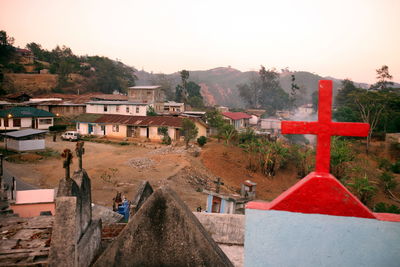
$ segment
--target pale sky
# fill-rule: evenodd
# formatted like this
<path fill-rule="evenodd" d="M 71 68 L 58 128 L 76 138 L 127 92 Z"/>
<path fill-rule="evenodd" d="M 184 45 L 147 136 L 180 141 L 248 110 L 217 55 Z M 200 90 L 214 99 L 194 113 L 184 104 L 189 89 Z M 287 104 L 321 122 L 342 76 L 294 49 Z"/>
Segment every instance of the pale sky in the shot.
<path fill-rule="evenodd" d="M 16 39 L 15 45 L 23 47 L 30 42 L 40 43 L 43 48 L 51 50 L 57 45 L 65 45 L 71 48 L 74 53 L 80 55 L 100 55 L 119 60 L 138 69 L 157 72 L 170 73 L 183 69 L 194 70 L 202 70 L 229 65 L 243 71 L 258 70 L 260 65 L 279 69 L 287 67 L 291 70 L 302 70 L 337 78 L 350 78 L 354 81 L 371 83 L 375 82 L 375 69 L 387 64 L 395 82 L 400 80 L 400 0 L 291 0 L 262 0 L 258 1 L 250 0 L 243 1 L 227 0 L 146 0 L 138 1 L 116 0 L 101 1 L 49 0 L 0 0 L 0 28 Z"/>

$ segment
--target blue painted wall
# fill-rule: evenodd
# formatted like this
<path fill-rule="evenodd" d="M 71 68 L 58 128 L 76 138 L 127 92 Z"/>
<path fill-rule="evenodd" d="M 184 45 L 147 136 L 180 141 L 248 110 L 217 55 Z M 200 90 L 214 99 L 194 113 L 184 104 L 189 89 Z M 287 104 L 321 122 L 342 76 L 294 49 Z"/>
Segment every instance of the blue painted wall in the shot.
<path fill-rule="evenodd" d="M 312 214 L 295 213 L 282 211 L 246 209 L 245 238 L 245 266 L 334 266 L 377 266 L 381 267 L 386 266 L 400 267 L 400 223 L 394 222 L 387 222 L 369 219 Z"/>
<path fill-rule="evenodd" d="M 210 213 L 212 212 L 212 201 L 213 197 L 212 195 L 208 195 L 207 200 L 207 205 L 206 209 L 207 207 L 206 211 Z"/>

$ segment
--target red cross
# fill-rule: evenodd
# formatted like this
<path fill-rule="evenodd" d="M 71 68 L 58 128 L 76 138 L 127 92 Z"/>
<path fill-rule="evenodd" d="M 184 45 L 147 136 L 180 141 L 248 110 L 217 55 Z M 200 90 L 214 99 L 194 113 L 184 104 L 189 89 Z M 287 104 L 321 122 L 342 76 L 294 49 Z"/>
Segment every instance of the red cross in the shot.
<path fill-rule="evenodd" d="M 369 124 L 365 123 L 356 123 L 334 122 L 331 121 L 332 115 L 332 80 L 321 80 L 319 83 L 318 122 L 282 121 L 281 126 L 283 134 L 312 134 L 317 135 L 316 172 L 322 172 L 329 173 L 330 161 L 330 154 L 331 136 L 367 136 L 369 129 Z"/>

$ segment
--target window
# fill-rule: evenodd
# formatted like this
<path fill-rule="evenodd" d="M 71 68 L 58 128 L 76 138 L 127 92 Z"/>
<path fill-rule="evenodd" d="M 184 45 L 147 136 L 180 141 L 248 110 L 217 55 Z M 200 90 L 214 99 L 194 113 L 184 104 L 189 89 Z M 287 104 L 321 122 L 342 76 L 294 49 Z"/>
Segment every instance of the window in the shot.
<path fill-rule="evenodd" d="M 81 129 L 80 128 L 80 123 L 77 123 L 77 130 Z"/>
<path fill-rule="evenodd" d="M 9 122 L 8 118 L 4 118 L 4 127 L 9 127 Z"/>
<path fill-rule="evenodd" d="M 139 113 L 139 107 L 136 107 L 136 113 Z"/>
<path fill-rule="evenodd" d="M 106 105 L 103 106 L 104 112 L 107 112 L 108 110 L 108 106 Z"/>
<path fill-rule="evenodd" d="M 116 107 L 116 112 L 119 112 L 120 110 L 120 106 L 118 104 Z"/>
<path fill-rule="evenodd" d="M 52 124 L 52 119 L 39 119 L 39 124 Z"/>
<path fill-rule="evenodd" d="M 114 132 L 119 132 L 119 125 L 113 125 L 112 130 Z"/>
<path fill-rule="evenodd" d="M 126 113 L 129 113 L 130 109 L 129 111 L 129 107 L 126 107 Z"/>
<path fill-rule="evenodd" d="M 13 127 L 21 127 L 21 119 L 17 118 L 18 119 L 13 119 Z"/>

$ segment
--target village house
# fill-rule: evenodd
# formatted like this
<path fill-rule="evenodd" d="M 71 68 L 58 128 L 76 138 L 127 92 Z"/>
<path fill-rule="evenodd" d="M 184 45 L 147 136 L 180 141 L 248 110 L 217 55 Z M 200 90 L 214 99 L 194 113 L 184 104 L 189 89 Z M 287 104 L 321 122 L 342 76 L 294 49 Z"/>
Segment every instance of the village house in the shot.
<path fill-rule="evenodd" d="M 250 125 L 258 125 L 260 121 L 262 115 L 265 114 L 266 110 L 260 109 L 247 109 L 246 112 L 247 114 L 251 115 L 251 117 L 249 121 Z"/>
<path fill-rule="evenodd" d="M 5 136 L 5 148 L 11 150 L 21 152 L 25 151 L 44 150 L 45 148 L 45 136 L 46 130 L 30 129 L 23 129 L 25 130 L 14 131 L 2 134 Z"/>
<path fill-rule="evenodd" d="M 113 115 L 109 115 L 95 116 L 91 118 L 81 119 L 77 122 L 76 128 L 79 133 L 83 135 L 91 134 L 93 135 L 123 138 L 129 137 L 144 138 L 157 141 L 162 139 L 161 127 L 167 127 L 169 136 L 173 140 L 180 140 L 181 136 L 183 136 L 182 129 L 182 122 L 184 118 L 180 117 L 166 116 L 139 116 Z M 200 120 L 193 118 L 192 119 L 198 129 L 198 133 L 197 137 L 203 136 L 207 136 L 207 125 Z"/>
<path fill-rule="evenodd" d="M 185 111 L 185 108 L 184 103 L 178 103 L 174 101 L 166 101 L 168 102 L 156 103 L 155 106 L 155 111 L 158 113 L 177 114 L 178 114 Z"/>
<path fill-rule="evenodd" d="M 154 107 L 154 104 L 157 103 L 163 102 L 164 98 L 163 94 L 161 90 L 161 86 L 157 85 L 153 86 L 137 86 L 129 87 L 128 90 L 128 100 L 132 102 L 148 104 Z"/>
<path fill-rule="evenodd" d="M 306 117 L 310 115 L 314 112 L 313 105 L 314 104 L 305 104 L 301 106 L 298 109 L 298 114 L 296 114 L 300 117 Z"/>
<path fill-rule="evenodd" d="M 96 114 L 116 114 L 121 115 L 142 116 L 146 116 L 147 110 L 147 104 L 135 102 L 125 101 L 91 101 L 86 103 L 86 112 Z"/>
<path fill-rule="evenodd" d="M 249 119 L 253 118 L 249 115 L 245 113 L 241 112 L 222 112 L 223 118 L 228 121 L 229 121 L 230 124 L 234 126 L 236 130 L 239 130 L 245 128 L 249 126 Z"/>
<path fill-rule="evenodd" d="M 0 129 L 6 131 L 23 129 L 23 128 L 46 129 L 53 125 L 54 114 L 43 110 L 30 107 L 25 107 L 20 106 L 0 111 L 0 115 L 1 121 Z"/>
<path fill-rule="evenodd" d="M 272 134 L 276 135 L 280 134 L 281 130 L 281 120 L 277 118 L 271 117 L 269 118 L 261 119 L 261 130 L 266 131 Z"/>

